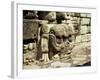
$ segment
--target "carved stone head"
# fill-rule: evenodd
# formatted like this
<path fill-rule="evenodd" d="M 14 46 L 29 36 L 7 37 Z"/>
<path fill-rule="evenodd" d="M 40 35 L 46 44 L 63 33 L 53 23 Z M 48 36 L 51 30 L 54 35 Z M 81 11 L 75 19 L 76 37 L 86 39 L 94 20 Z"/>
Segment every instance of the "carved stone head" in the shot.
<path fill-rule="evenodd" d="M 71 52 L 69 51 L 73 48 L 74 36 L 74 31 L 73 27 L 69 26 L 65 24 L 57 24 L 57 25 L 51 28 L 50 31 L 49 41 L 50 45 L 50 52 L 52 52 L 52 55 L 59 54 L 64 54 L 62 53 L 66 54 Z"/>

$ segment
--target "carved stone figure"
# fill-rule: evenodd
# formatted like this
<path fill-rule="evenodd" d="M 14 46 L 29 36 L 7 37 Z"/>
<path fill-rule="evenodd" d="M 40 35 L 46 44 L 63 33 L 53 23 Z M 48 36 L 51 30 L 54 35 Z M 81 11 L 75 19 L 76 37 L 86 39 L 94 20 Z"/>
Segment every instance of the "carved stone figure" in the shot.
<path fill-rule="evenodd" d="M 38 53 L 38 59 L 40 59 L 43 60 L 44 62 L 49 62 L 49 56 L 48 53 L 49 53 L 49 48 L 48 47 L 49 47 L 49 44 L 48 44 L 49 43 L 49 31 L 50 31 L 51 25 L 49 25 L 50 23 L 53 23 L 56 20 L 56 13 L 55 12 L 46 12 L 45 13 L 40 11 L 40 12 L 38 12 L 38 15 L 39 15 L 39 19 L 45 19 L 45 20 L 48 20 L 48 23 L 46 24 L 42 23 L 41 26 L 40 26 L 41 28 L 40 28 L 40 52 Z M 42 14 L 41 14 L 42 13 Z M 48 23 L 49 23 L 49 24 Z"/>
<path fill-rule="evenodd" d="M 66 18 L 65 17 L 63 14 L 59 13 L 58 12 L 57 19 L 57 24 L 53 27 L 50 29 L 49 40 L 49 58 L 52 59 L 52 58 L 55 54 L 59 54 L 59 55 L 61 58 L 62 54 L 66 54 L 71 53 L 71 51 L 74 45 L 73 46 L 74 42 L 74 38 L 75 40 L 74 35 L 74 28 L 71 26 L 66 25 L 68 24 L 62 24 L 62 20 Z"/>
<path fill-rule="evenodd" d="M 53 27 L 50 29 L 49 40 L 49 47 L 50 51 L 49 49 L 50 55 L 50 59 L 53 55 L 58 54 L 61 56 L 62 54 L 66 54 L 72 52 L 70 50 L 73 48 L 74 44 L 74 34 L 73 29 L 69 26 L 68 26 L 65 24 L 57 24 L 57 25 Z"/>

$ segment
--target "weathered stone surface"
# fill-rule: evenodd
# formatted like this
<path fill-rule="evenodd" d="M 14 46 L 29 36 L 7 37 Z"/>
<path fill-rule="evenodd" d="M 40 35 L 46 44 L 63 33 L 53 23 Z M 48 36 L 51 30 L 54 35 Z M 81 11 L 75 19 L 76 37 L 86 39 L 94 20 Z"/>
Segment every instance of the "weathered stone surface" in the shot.
<path fill-rule="evenodd" d="M 88 42 L 84 42 L 78 43 L 74 46 L 81 46 L 79 47 L 86 46 L 91 46 L 91 44 L 89 40 Z"/>
<path fill-rule="evenodd" d="M 87 41 L 88 41 L 88 37 L 86 33 L 85 35 L 81 35 L 82 41 L 82 42 Z"/>
<path fill-rule="evenodd" d="M 83 34 L 85 35 L 80 35 L 76 36 L 76 38 L 75 42 L 77 43 L 82 42 L 86 42 L 91 40 L 91 34 Z"/>
<path fill-rule="evenodd" d="M 91 40 L 91 34 L 83 34 L 85 35 L 81 35 L 81 40 L 82 42 L 86 42 Z"/>
<path fill-rule="evenodd" d="M 68 25 L 73 23 L 72 22 L 71 20 L 67 20 L 66 22 Z"/>
<path fill-rule="evenodd" d="M 87 33 L 91 33 L 91 27 L 89 25 L 87 28 Z"/>
<path fill-rule="evenodd" d="M 69 16 L 73 16 L 71 17 L 75 16 L 75 13 L 71 12 L 73 13 L 69 12 L 66 14 Z"/>
<path fill-rule="evenodd" d="M 49 49 L 48 51 L 48 39 L 44 38 L 42 38 L 41 41 L 41 51 L 45 53 L 48 53 Z"/>
<path fill-rule="evenodd" d="M 68 12 L 69 15 L 73 17 L 79 17 L 80 15 L 80 13 Z"/>
<path fill-rule="evenodd" d="M 37 19 L 38 15 L 37 16 L 37 11 L 27 10 L 23 10 L 23 18 L 26 19 Z"/>
<path fill-rule="evenodd" d="M 32 51 L 29 51 L 28 49 L 27 53 L 24 53 L 23 57 L 24 57 L 23 61 L 25 65 L 27 62 L 27 65 L 31 64 L 31 62 L 33 62 L 36 58 L 36 54 L 37 56 L 36 52 Z"/>
<path fill-rule="evenodd" d="M 46 20 L 48 20 L 52 21 L 56 19 L 56 12 L 49 12 L 45 17 Z"/>
<path fill-rule="evenodd" d="M 47 24 L 48 29 L 48 33 L 49 33 L 51 28 L 57 25 L 55 24 Z"/>
<path fill-rule="evenodd" d="M 45 11 L 39 11 L 38 13 L 40 21 L 41 20 L 47 20 L 52 21 L 56 20 L 56 12 L 47 11 L 43 12 Z"/>
<path fill-rule="evenodd" d="M 80 26 L 80 34 L 85 34 L 89 31 L 88 30 L 87 26 Z"/>
<path fill-rule="evenodd" d="M 63 20 L 68 18 L 68 17 L 65 12 L 56 12 L 56 19 L 60 20 L 61 18 Z"/>
<path fill-rule="evenodd" d="M 91 34 L 87 34 L 88 41 L 91 41 Z"/>
<path fill-rule="evenodd" d="M 73 18 L 72 21 L 77 21 L 78 17 L 71 17 Z"/>
<path fill-rule="evenodd" d="M 87 17 L 87 14 L 86 13 L 82 13 L 81 12 L 80 17 Z"/>
<path fill-rule="evenodd" d="M 24 44 L 23 47 L 24 50 L 28 49 L 28 44 Z"/>
<path fill-rule="evenodd" d="M 30 65 L 25 65 L 24 64 L 23 69 L 41 69 L 41 66 L 35 65 L 37 64 L 34 64 Z"/>
<path fill-rule="evenodd" d="M 91 57 L 90 59 L 91 55 L 90 57 L 91 53 L 90 50 L 91 52 L 90 46 L 86 45 L 81 44 L 83 45 L 80 44 L 76 46 L 75 46 L 72 51 L 71 56 L 72 60 L 74 65 L 82 65 L 86 63 L 91 62 Z M 85 44 L 86 44 L 86 43 L 85 42 Z"/>
<path fill-rule="evenodd" d="M 90 18 L 81 18 L 81 25 L 89 25 L 90 23 Z"/>
<path fill-rule="evenodd" d="M 23 49 L 24 49 L 23 54 L 24 52 L 23 56 L 23 60 L 24 64 L 28 64 L 27 65 L 34 61 L 36 59 L 37 53 L 37 46 L 35 41 L 34 43 L 32 43 L 24 44 Z"/>
<path fill-rule="evenodd" d="M 76 43 L 81 42 L 82 42 L 82 40 L 81 35 L 77 35 L 79 36 L 76 36 L 76 40 L 75 41 Z"/>
<path fill-rule="evenodd" d="M 91 13 L 88 13 L 87 16 L 88 17 L 90 18 L 91 17 Z"/>
<path fill-rule="evenodd" d="M 24 69 L 33 69 L 50 68 L 55 68 L 66 67 L 70 67 L 80 65 L 82 65 L 86 63 L 91 62 L 91 42 L 91 23 L 90 25 L 91 18 L 91 14 L 87 13 L 83 13 L 67 12 L 60 12 L 42 11 L 37 11 L 35 16 L 34 14 L 28 13 L 28 16 L 31 17 L 29 20 L 27 17 L 27 20 L 23 20 L 23 39 L 27 40 L 30 39 L 36 39 L 34 44 L 36 44 L 34 48 L 32 43 L 24 44 L 23 47 L 24 51 L 23 52 L 23 57 Z M 59 22 L 58 22 L 58 19 L 63 21 Z M 34 16 L 34 19 L 31 19 L 33 18 Z M 25 17 L 23 18 L 25 19 Z M 76 36 L 76 40 L 75 38 Z M 38 47 L 38 51 L 37 49 Z"/>
<path fill-rule="evenodd" d="M 82 13 L 81 12 L 80 17 L 91 17 L 91 14 L 89 13 Z"/>
<path fill-rule="evenodd" d="M 48 24 L 48 20 L 38 20 L 39 22 L 39 24 Z"/>
<path fill-rule="evenodd" d="M 23 39 L 36 39 L 37 38 L 38 26 L 38 22 L 33 20 L 24 20 L 23 23 Z"/>
<path fill-rule="evenodd" d="M 50 66 L 50 68 L 58 68 L 67 67 L 71 67 L 72 64 L 70 63 L 63 63 L 59 61 L 57 61 L 53 62 Z"/>

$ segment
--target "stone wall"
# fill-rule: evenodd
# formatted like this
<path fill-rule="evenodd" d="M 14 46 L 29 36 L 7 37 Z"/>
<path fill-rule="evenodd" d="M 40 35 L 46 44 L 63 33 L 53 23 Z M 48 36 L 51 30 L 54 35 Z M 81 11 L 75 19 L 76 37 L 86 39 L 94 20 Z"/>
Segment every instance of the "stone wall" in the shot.
<path fill-rule="evenodd" d="M 69 25 L 70 26 L 74 26 L 76 33 L 77 37 L 76 35 L 76 42 L 75 40 L 76 43 L 89 42 L 90 41 L 91 31 L 91 14 L 87 13 L 77 13 L 65 12 L 67 13 L 63 12 L 61 13 L 64 14 L 65 20 L 63 20 L 63 23 Z M 24 20 L 24 24 L 28 22 L 25 22 L 26 21 L 30 22 L 29 23 L 33 21 L 33 28 L 35 25 L 35 29 L 37 27 L 38 28 L 39 24 L 48 24 L 46 25 L 50 26 L 57 24 L 56 23 L 56 14 L 57 12 L 42 11 L 39 11 L 35 12 L 34 10 L 32 15 L 32 10 L 30 14 L 29 14 L 27 10 L 27 14 L 24 15 Z M 26 36 L 28 33 L 26 34 L 22 34 Z M 37 30 L 35 30 L 32 32 L 36 31 L 37 33 Z M 36 13 L 37 13 L 37 14 L 33 14 Z M 37 17 L 34 16 L 36 15 Z M 36 23 L 40 23 L 38 24 Z M 27 32 L 26 30 L 25 32 Z"/>
<path fill-rule="evenodd" d="M 49 33 L 50 28 L 55 25 L 57 24 L 57 15 L 63 14 L 62 15 L 64 16 L 59 17 L 60 20 L 60 18 L 62 19 L 63 18 L 62 24 L 65 24 L 69 26 L 74 28 L 75 41 L 73 42 L 75 42 L 75 46 L 78 46 L 78 49 L 77 48 L 72 50 L 73 54 L 72 52 L 72 60 L 75 61 L 73 55 L 76 55 L 76 53 L 78 54 L 77 52 L 81 52 L 85 50 L 81 50 L 79 47 L 82 47 L 82 49 L 85 45 L 86 49 L 88 46 L 89 51 L 90 51 L 91 33 L 91 14 L 89 13 L 83 13 L 67 12 L 63 12 L 59 14 L 59 12 L 42 11 L 41 11 L 27 11 L 27 10 L 22 13 L 24 13 L 23 16 L 23 25 L 24 23 L 23 30 L 24 30 L 23 33 L 24 31 L 23 36 L 24 36 L 23 39 L 25 42 L 26 40 L 25 44 L 28 40 L 28 43 L 23 45 L 25 45 L 25 46 L 30 44 L 31 43 L 35 43 L 35 48 L 33 49 L 37 51 L 32 52 L 37 55 L 34 56 L 38 55 L 37 56 L 38 61 L 39 59 L 42 55 L 39 47 L 38 46 L 40 42 L 40 38 L 41 34 L 40 31 L 42 27 L 41 25 L 44 24 L 46 24 L 46 28 L 45 28 L 48 33 Z M 31 59 L 27 59 L 27 61 L 25 60 L 23 60 L 27 62 L 27 64 L 31 62 L 32 60 L 33 62 L 33 59 L 29 60 Z M 87 62 L 86 58 L 84 62 L 81 62 L 80 60 L 83 58 L 79 59 L 79 61 L 81 64 L 83 64 Z M 91 55 L 89 54 L 91 53 L 87 51 L 86 53 L 82 53 L 86 55 L 88 54 Z M 29 48 L 25 48 L 24 52 L 28 50 L 25 50 Z M 76 50 L 79 50 L 79 51 L 76 52 Z M 87 61 L 90 61 L 90 57 L 89 60 Z M 30 50 L 32 51 L 31 48 Z M 34 59 L 36 59 L 35 57 Z M 77 64 L 77 61 L 76 62 Z"/>
<path fill-rule="evenodd" d="M 81 13 L 80 16 L 80 24 L 79 28 L 80 26 L 80 31 L 76 38 L 76 43 L 90 42 L 91 40 L 91 15 L 89 14 Z"/>

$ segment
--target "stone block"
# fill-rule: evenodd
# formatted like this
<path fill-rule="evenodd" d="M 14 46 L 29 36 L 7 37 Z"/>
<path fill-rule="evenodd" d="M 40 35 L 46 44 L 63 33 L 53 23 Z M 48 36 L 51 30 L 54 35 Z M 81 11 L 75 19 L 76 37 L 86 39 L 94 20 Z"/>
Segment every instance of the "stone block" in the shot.
<path fill-rule="evenodd" d="M 81 35 L 77 35 L 79 36 L 76 36 L 76 38 L 75 42 L 78 43 L 82 41 Z"/>
<path fill-rule="evenodd" d="M 72 12 L 71 11 L 70 16 L 74 17 L 72 16 L 75 16 L 75 14 L 76 13 Z"/>
<path fill-rule="evenodd" d="M 73 24 L 77 24 L 75 23 L 79 24 L 80 22 L 80 18 L 78 17 L 73 17 L 73 19 L 71 20 Z"/>
<path fill-rule="evenodd" d="M 75 17 L 80 17 L 80 13 L 75 13 Z"/>
<path fill-rule="evenodd" d="M 81 18 L 81 25 L 89 25 L 90 23 L 90 18 Z"/>
<path fill-rule="evenodd" d="M 81 35 L 82 41 L 83 42 L 90 41 L 91 39 L 91 34 L 84 34 L 86 35 Z"/>
<path fill-rule="evenodd" d="M 80 26 L 80 34 L 85 34 L 89 31 L 88 30 L 87 26 Z"/>
<path fill-rule="evenodd" d="M 88 41 L 91 41 L 91 34 L 87 34 Z"/>
<path fill-rule="evenodd" d="M 87 17 L 87 14 L 86 13 L 82 13 L 81 12 L 80 17 Z"/>
<path fill-rule="evenodd" d="M 81 35 L 82 41 L 83 42 L 88 41 L 88 35 L 86 33 L 85 35 Z"/>
<path fill-rule="evenodd" d="M 26 20 L 25 18 L 23 25 L 23 39 L 37 39 L 38 26 L 38 21 L 30 20 Z"/>
<path fill-rule="evenodd" d="M 26 19 L 37 19 L 38 18 L 37 11 L 25 10 L 23 10 L 23 18 Z"/>
<path fill-rule="evenodd" d="M 47 24 L 48 22 L 48 20 L 39 20 L 39 23 L 42 24 Z"/>
<path fill-rule="evenodd" d="M 85 17 L 90 18 L 91 16 L 91 14 L 89 13 L 82 13 L 81 12 L 80 17 Z"/>
<path fill-rule="evenodd" d="M 91 33 L 91 27 L 89 25 L 87 28 L 87 33 Z"/>
<path fill-rule="evenodd" d="M 84 47 L 91 46 L 91 42 L 89 41 L 85 42 L 77 43 L 74 45 L 76 46 Z"/>
<path fill-rule="evenodd" d="M 73 22 L 71 20 L 67 20 L 66 22 L 67 24 L 71 24 Z"/>
<path fill-rule="evenodd" d="M 87 17 L 89 17 L 90 19 L 91 15 L 90 13 L 89 13 L 87 13 Z"/>
<path fill-rule="evenodd" d="M 72 63 L 68 63 L 67 61 L 67 63 L 63 63 L 59 61 L 54 61 L 56 62 L 51 63 L 50 68 L 56 68 L 67 67 L 71 67 Z"/>
<path fill-rule="evenodd" d="M 73 21 L 77 21 L 78 17 L 73 17 L 72 21 L 73 19 Z"/>
<path fill-rule="evenodd" d="M 76 46 L 72 49 L 71 57 L 74 65 L 82 65 L 91 61 L 91 57 L 90 59 L 91 55 L 90 57 L 91 53 L 91 49 L 90 46 L 86 45 L 85 46 L 82 44 L 80 44 Z"/>

